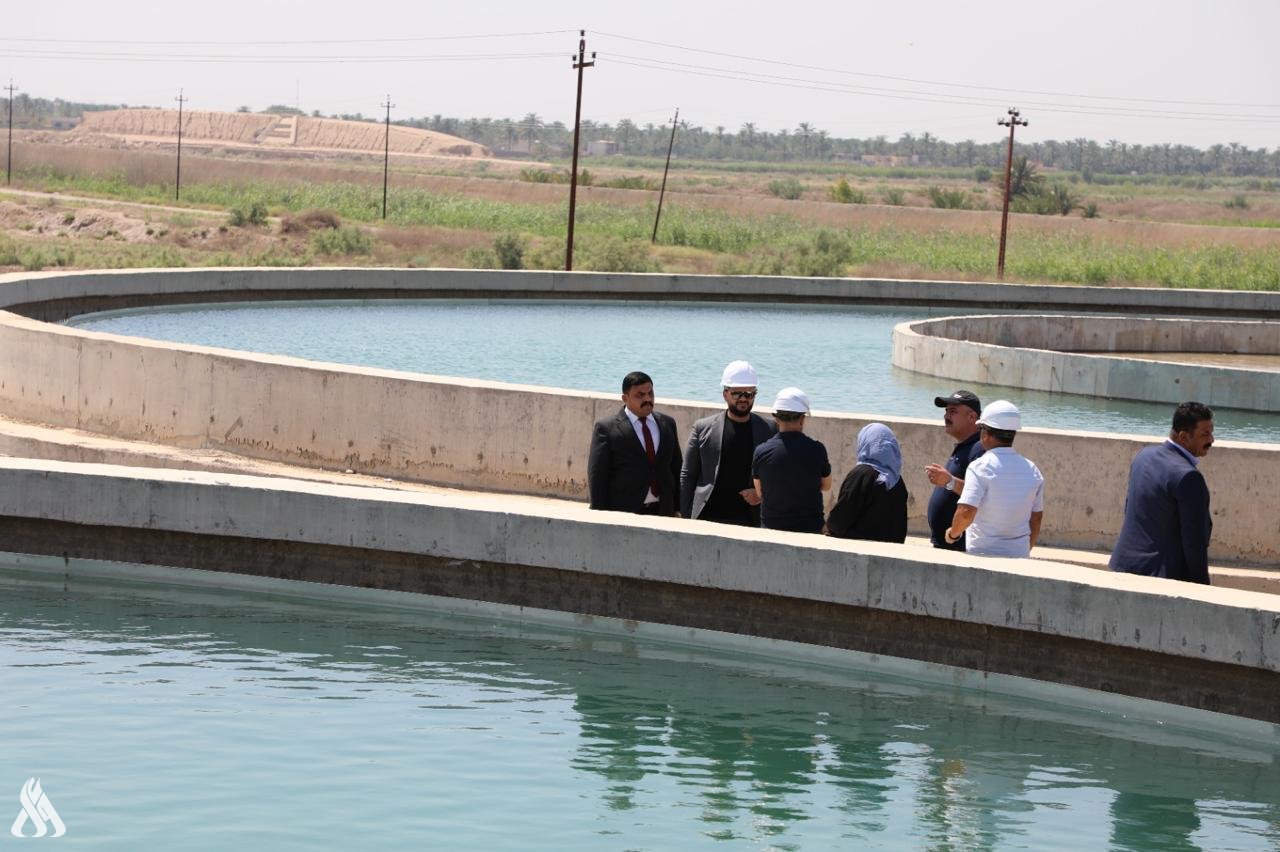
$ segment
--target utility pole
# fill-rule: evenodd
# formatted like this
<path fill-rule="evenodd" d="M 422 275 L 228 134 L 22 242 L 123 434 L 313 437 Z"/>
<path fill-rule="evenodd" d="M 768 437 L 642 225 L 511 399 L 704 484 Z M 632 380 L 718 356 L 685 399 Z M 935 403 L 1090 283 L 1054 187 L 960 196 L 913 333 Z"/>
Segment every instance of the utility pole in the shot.
<path fill-rule="evenodd" d="M 1029 122 L 1021 119 L 1019 109 L 1009 107 L 1007 119 L 998 119 L 997 125 L 1009 127 L 1009 136 L 1004 187 L 1004 192 L 997 276 L 999 280 L 1003 280 L 1004 274 L 1007 230 L 1011 184 L 1011 172 L 1015 126 L 1028 126 Z"/>
<path fill-rule="evenodd" d="M 389 171 L 389 125 L 390 109 L 395 106 L 390 102 L 390 98 L 388 93 L 386 102 L 380 106 L 386 109 L 384 145 L 384 179 L 382 213 L 382 219 L 385 221 L 387 214 L 388 177 Z"/>
<path fill-rule="evenodd" d="M 663 178 L 660 191 L 660 195 L 656 213 L 651 243 L 656 243 L 659 222 L 662 208 L 670 162 L 678 120 L 679 110 L 677 106 L 673 121 Z"/>
<path fill-rule="evenodd" d="M 180 88 L 179 96 L 175 99 L 178 103 L 177 154 L 177 161 L 175 183 L 175 201 L 179 199 L 180 191 L 181 161 L 182 121 L 184 103 L 188 100 L 184 98 L 183 89 Z"/>
<path fill-rule="evenodd" d="M 595 52 L 592 53 L 592 61 L 586 61 L 585 44 L 585 30 L 580 30 L 579 52 L 573 59 L 574 63 L 572 67 L 578 71 L 572 159 L 565 270 L 572 271 L 574 240 L 574 230 L 576 207 L 576 195 L 578 176 L 578 162 L 583 78 L 584 69 L 594 66 Z"/>
<path fill-rule="evenodd" d="M 8 142 L 6 176 L 6 185 L 11 185 L 12 171 L 12 146 L 13 124 L 13 112 L 15 87 L 11 79 L 9 83 L 5 88 L 8 93 Z"/>

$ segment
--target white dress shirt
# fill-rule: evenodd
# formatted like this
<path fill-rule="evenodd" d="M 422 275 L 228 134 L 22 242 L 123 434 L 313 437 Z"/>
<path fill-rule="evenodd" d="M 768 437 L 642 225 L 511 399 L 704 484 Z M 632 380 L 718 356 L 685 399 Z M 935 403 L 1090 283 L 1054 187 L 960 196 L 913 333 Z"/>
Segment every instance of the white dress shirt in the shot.
<path fill-rule="evenodd" d="M 639 417 L 628 408 L 624 406 L 624 410 L 642 447 L 646 447 L 642 424 Z M 660 441 L 659 430 L 651 414 L 645 417 L 645 426 L 648 430 L 656 456 Z M 659 498 L 650 487 L 643 502 L 647 505 L 658 502 Z"/>
<path fill-rule="evenodd" d="M 1018 557 L 1027 557 L 1030 552 L 1030 515 L 1043 510 L 1043 476 L 1034 463 L 1022 456 L 1011 447 L 995 447 L 971 463 L 964 479 L 965 484 L 958 503 L 977 508 L 974 520 L 967 530 L 966 551 L 972 554 Z"/>
<path fill-rule="evenodd" d="M 1198 467 L 1198 459 L 1191 453 L 1179 444 L 1171 439 L 1166 439 L 1165 443 L 1177 450 L 1191 463 L 1193 467 Z"/>

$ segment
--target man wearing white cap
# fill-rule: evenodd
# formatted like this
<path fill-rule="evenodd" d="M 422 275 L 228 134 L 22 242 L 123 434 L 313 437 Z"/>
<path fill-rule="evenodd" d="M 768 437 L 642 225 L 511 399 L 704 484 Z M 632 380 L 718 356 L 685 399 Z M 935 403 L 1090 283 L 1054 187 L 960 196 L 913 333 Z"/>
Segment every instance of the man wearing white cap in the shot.
<path fill-rule="evenodd" d="M 774 416 L 779 432 L 756 448 L 752 462 L 752 473 L 755 489 L 761 500 L 761 527 L 803 532 L 821 533 L 825 521 L 822 493 L 830 490 L 832 482 L 830 461 L 823 444 L 803 434 L 803 429 L 810 407 L 807 395 L 797 387 L 788 387 L 779 392 L 774 404 Z"/>
<path fill-rule="evenodd" d="M 1034 463 L 1019 454 L 1012 446 L 1016 433 L 1021 427 L 1020 412 L 1010 401 L 998 400 L 985 407 L 977 423 L 980 429 L 980 441 L 987 452 L 970 463 L 952 523 L 945 533 L 947 543 L 955 542 L 967 533 L 966 548 L 970 554 L 1016 557 L 1027 557 L 1037 541 L 1043 516 L 1043 476 Z"/>
<path fill-rule="evenodd" d="M 747 362 L 739 360 L 729 364 L 722 373 L 721 386 L 727 410 L 694 422 L 684 454 L 680 481 L 681 489 L 680 510 L 683 517 L 740 525 L 759 526 L 759 499 L 752 483 L 751 464 L 755 448 L 776 433 L 777 428 L 752 411 L 758 387 L 757 371 Z"/>

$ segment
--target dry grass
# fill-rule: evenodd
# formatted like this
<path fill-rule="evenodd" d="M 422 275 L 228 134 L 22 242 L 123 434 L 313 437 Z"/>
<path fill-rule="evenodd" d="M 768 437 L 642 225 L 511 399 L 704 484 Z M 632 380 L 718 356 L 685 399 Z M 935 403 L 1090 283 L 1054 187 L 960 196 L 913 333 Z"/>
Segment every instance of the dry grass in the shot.
<path fill-rule="evenodd" d="M 280 233 L 289 234 L 305 234 L 321 228 L 338 229 L 341 225 L 341 220 L 338 214 L 332 210 L 322 209 L 308 209 L 296 214 L 286 214 L 281 217 Z"/>
<path fill-rule="evenodd" d="M 825 201 L 787 201 L 775 198 L 714 193 L 668 193 L 667 205 L 692 210 L 713 210 L 743 217 L 788 216 L 807 223 L 838 228 L 890 229 L 925 234 L 939 231 L 982 236 L 998 232 L 999 211 L 938 210 L 929 207 L 838 204 Z M 1192 225 L 1164 222 L 1012 214 L 1012 231 L 1053 236 L 1085 236 L 1105 244 L 1150 246 L 1174 249 L 1202 246 L 1229 246 L 1248 249 L 1280 249 L 1280 229 Z M 15 161 L 21 168 L 42 167 L 72 174 L 119 174 L 131 185 L 161 185 L 172 182 L 174 157 L 155 151 L 119 150 L 25 143 L 15 145 Z M 347 165 L 230 159 L 207 156 L 183 157 L 184 183 L 218 183 L 245 185 L 255 183 L 346 183 L 369 186 L 381 185 L 381 171 Z M 392 176 L 392 185 L 488 200 L 528 204 L 563 204 L 567 197 L 567 187 L 502 179 L 399 173 Z M 599 187 L 581 187 L 579 202 L 650 208 L 657 202 L 654 192 Z M 1221 205 L 1180 209 L 1194 219 L 1227 218 L 1228 212 Z M 1148 198 L 1132 210 L 1159 209 Z M 1267 216 L 1268 207 L 1258 206 L 1259 215 Z M 868 190 L 883 184 L 868 181 Z"/>

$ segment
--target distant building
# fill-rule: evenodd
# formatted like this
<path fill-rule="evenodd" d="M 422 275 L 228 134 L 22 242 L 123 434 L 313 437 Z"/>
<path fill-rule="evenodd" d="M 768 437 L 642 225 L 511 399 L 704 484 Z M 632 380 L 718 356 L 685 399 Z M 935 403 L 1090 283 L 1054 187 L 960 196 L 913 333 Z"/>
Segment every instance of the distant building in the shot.
<path fill-rule="evenodd" d="M 587 143 L 585 152 L 587 156 L 610 156 L 617 153 L 617 143 L 613 140 L 594 140 Z"/>

